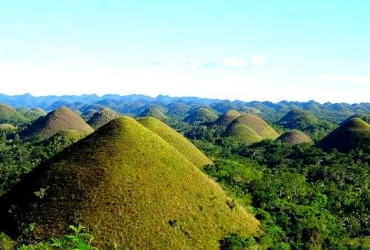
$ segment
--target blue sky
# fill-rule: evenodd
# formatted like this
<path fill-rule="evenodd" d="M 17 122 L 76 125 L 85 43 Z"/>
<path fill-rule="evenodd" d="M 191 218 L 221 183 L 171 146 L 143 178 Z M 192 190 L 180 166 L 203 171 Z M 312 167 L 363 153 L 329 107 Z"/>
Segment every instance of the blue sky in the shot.
<path fill-rule="evenodd" d="M 370 102 L 370 14 L 370 1 L 314 0 L 307 1 L 293 0 L 223 0 L 173 1 L 113 0 L 3 0 L 0 4 L 0 73 L 1 93 L 16 94 L 30 93 L 34 95 L 63 94 L 134 94 L 185 96 L 195 96 L 228 99 L 273 101 L 288 100 L 292 101 L 347 102 L 351 103 Z"/>

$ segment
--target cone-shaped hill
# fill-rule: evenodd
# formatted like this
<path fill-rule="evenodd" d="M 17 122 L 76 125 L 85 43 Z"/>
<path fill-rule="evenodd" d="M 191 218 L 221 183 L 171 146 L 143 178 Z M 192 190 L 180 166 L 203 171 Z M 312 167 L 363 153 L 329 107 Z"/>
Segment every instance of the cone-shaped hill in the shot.
<path fill-rule="evenodd" d="M 33 108 L 30 110 L 37 114 L 41 116 L 45 116 L 47 113 L 42 109 L 38 107 L 34 107 L 36 108 Z"/>
<path fill-rule="evenodd" d="M 205 108 L 198 108 L 194 110 L 190 112 L 190 114 L 183 120 L 191 124 L 197 123 L 201 123 L 214 122 L 218 117 L 218 115 L 212 110 Z"/>
<path fill-rule="evenodd" d="M 288 129 L 295 129 L 302 130 L 306 129 L 310 126 L 314 126 L 318 123 L 318 119 L 312 114 L 308 112 L 301 109 L 294 109 L 290 111 L 287 114 L 279 120 L 278 125 L 280 125 Z"/>
<path fill-rule="evenodd" d="M 296 129 L 286 132 L 276 139 L 291 145 L 295 145 L 303 143 L 308 143 L 312 142 L 312 140 L 308 135 L 303 132 L 299 130 L 294 130 Z"/>
<path fill-rule="evenodd" d="M 219 117 L 215 122 L 216 125 L 225 126 L 227 126 L 233 121 L 241 115 L 242 114 L 235 110 L 230 110 L 220 116 Z"/>
<path fill-rule="evenodd" d="M 19 125 L 23 125 L 27 123 L 28 121 L 26 117 L 25 117 L 19 112 L 13 108 L 9 106 L 4 104 L 0 104 L 0 124 L 8 123 L 11 124 L 18 126 Z"/>
<path fill-rule="evenodd" d="M 120 116 L 114 111 L 108 108 L 103 108 L 99 111 L 94 113 L 87 123 L 92 127 L 95 129 L 96 129 L 104 125 L 110 121 Z"/>
<path fill-rule="evenodd" d="M 161 121 L 165 121 L 167 119 L 166 115 L 157 108 L 155 107 L 151 107 L 146 109 L 138 115 L 140 116 L 138 117 L 145 117 L 150 116 L 155 118 Z"/>
<path fill-rule="evenodd" d="M 343 152 L 347 152 L 353 149 L 359 148 L 368 151 L 370 150 L 370 124 L 367 123 L 359 118 L 354 118 L 345 121 L 336 129 L 321 140 L 318 144 L 322 149 L 329 150 L 334 148 Z"/>
<path fill-rule="evenodd" d="M 52 136 L 58 132 L 64 130 L 75 130 L 80 131 L 86 134 L 90 134 L 94 131 L 81 117 L 71 110 L 65 107 L 61 107 L 49 113 L 45 116 L 38 119 L 28 126 L 27 128 L 20 132 L 21 138 L 34 138 L 38 137 L 42 139 L 46 139 Z"/>
<path fill-rule="evenodd" d="M 0 217 L 5 228 L 22 229 L 22 225 L 36 224 L 33 233 L 36 237 L 45 238 L 63 234 L 68 225 L 80 223 L 89 228 L 94 228 L 95 244 L 101 249 L 107 249 L 116 243 L 119 249 L 218 249 L 219 240 L 234 231 L 246 236 L 260 233 L 258 221 L 238 205 L 232 205 L 222 189 L 205 175 L 172 146 L 160 137 L 131 118 L 121 117 L 110 122 L 89 136 L 68 148 L 47 163 L 36 168 L 9 192 L 0 198 Z M 7 232 L 17 237 L 17 230 Z"/>
<path fill-rule="evenodd" d="M 221 136 L 231 136 L 244 143 L 249 144 L 265 139 L 275 139 L 280 135 L 263 120 L 259 117 L 255 115 L 251 114 L 242 114 L 232 122 L 228 126 L 226 130 Z"/>
<path fill-rule="evenodd" d="M 213 162 L 207 157 L 197 148 L 193 144 L 180 134 L 170 127 L 162 122 L 152 117 L 145 117 L 147 118 L 142 118 L 138 120 L 140 124 L 152 131 L 161 137 L 166 141 L 173 146 L 191 162 L 196 166 L 199 167 L 210 164 Z"/>
<path fill-rule="evenodd" d="M 7 135 L 8 135 L 16 131 L 17 129 L 17 128 L 10 124 L 0 124 L 0 134 Z"/>

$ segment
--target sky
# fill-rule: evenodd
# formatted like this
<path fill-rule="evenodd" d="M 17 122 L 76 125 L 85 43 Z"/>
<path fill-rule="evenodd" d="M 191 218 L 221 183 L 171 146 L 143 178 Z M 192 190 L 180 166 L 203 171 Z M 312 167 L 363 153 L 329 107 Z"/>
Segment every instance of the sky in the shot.
<path fill-rule="evenodd" d="M 92 94 L 133 94 L 183 96 L 192 96 L 249 101 L 304 101 L 361 103 L 370 101 L 370 1 L 364 0 L 182 0 L 0 0 L 0 93 L 12 95 L 28 93 L 35 95 Z"/>

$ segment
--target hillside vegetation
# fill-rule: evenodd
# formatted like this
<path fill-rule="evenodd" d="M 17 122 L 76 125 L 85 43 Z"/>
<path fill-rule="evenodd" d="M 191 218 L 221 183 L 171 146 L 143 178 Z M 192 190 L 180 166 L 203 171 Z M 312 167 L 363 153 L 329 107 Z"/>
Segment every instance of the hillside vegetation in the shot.
<path fill-rule="evenodd" d="M 245 237 L 260 234 L 259 224 L 254 217 L 229 199 L 220 187 L 202 173 L 173 147 L 159 136 L 147 129 L 131 118 L 123 117 L 112 121 L 93 134 L 75 144 L 47 163 L 39 166 L 6 195 L 0 198 L 2 223 L 1 227 L 7 229 L 10 235 L 19 236 L 26 225 L 34 224 L 33 237 L 45 239 L 62 235 L 69 224 L 80 222 L 90 228 L 94 228 L 96 246 L 106 250 L 114 244 L 120 248 L 139 249 L 217 249 L 222 239 L 233 233 L 237 233 Z"/>

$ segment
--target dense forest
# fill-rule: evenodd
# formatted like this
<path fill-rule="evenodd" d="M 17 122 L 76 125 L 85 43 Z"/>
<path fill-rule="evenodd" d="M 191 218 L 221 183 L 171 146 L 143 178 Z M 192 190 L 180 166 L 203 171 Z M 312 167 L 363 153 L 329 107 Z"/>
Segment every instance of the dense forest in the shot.
<path fill-rule="evenodd" d="M 261 102 L 248 102 L 187 98 L 131 96 L 124 97 L 112 95 L 102 97 L 94 96 L 34 97 L 28 95 L 12 97 L 1 95 L 0 116 L 0 217 L 0 249 L 114 249 L 157 248 L 163 243 L 156 238 L 167 237 L 167 232 L 142 228 L 143 242 L 130 242 L 129 238 L 116 243 L 115 239 L 125 238 L 126 233 L 104 234 L 86 217 L 72 218 L 73 213 L 53 229 L 53 221 L 43 228 L 44 219 L 37 210 L 38 206 L 47 210 L 54 201 L 48 192 L 58 192 L 63 187 L 54 185 L 65 174 L 61 169 L 65 167 L 71 173 L 81 166 L 118 164 L 111 175 L 107 169 L 97 168 L 98 173 L 93 180 L 112 183 L 117 193 L 112 199 L 112 203 L 124 197 L 133 197 L 127 206 L 138 206 L 132 183 L 141 183 L 140 195 L 150 199 L 154 195 L 153 203 L 161 204 L 159 192 L 165 192 L 172 198 L 165 202 L 176 214 L 183 213 L 173 204 L 180 204 L 193 214 L 206 214 L 207 220 L 198 222 L 199 216 L 186 220 L 177 219 L 169 220 L 166 228 L 177 230 L 171 246 L 187 248 L 254 249 L 370 249 L 370 165 L 370 104 L 322 104 L 312 101 L 305 103 L 283 101 L 279 103 Z M 76 174 L 70 185 L 79 185 L 78 192 L 69 197 L 78 196 L 76 207 L 85 213 L 90 209 L 81 196 L 89 187 L 83 185 L 85 176 L 94 175 L 87 171 Z M 131 178 L 127 185 L 129 191 L 117 186 L 121 179 L 108 179 L 104 176 L 118 176 L 121 166 L 135 166 L 136 171 L 125 172 L 126 179 Z M 207 227 L 202 225 L 214 222 L 224 230 L 212 232 L 213 239 L 206 239 Z M 127 225 L 136 224 L 134 207 L 129 213 L 123 212 Z M 216 181 L 223 191 L 209 187 L 209 194 L 195 186 L 203 184 L 203 190 L 208 190 L 209 179 Z M 146 175 L 157 176 L 157 170 L 150 168 L 142 173 L 138 166 L 156 166 L 159 170 L 157 179 L 153 180 Z M 188 196 L 177 199 L 177 181 Z M 111 185 L 98 183 L 100 190 L 111 190 Z M 99 190 L 94 187 L 89 195 L 103 204 L 95 195 Z M 156 185 L 159 191 L 150 195 L 141 190 L 151 190 Z M 251 227 L 244 231 L 243 220 L 250 220 Z M 104 225 L 102 231 L 114 231 L 113 225 Z M 254 218 L 245 217 L 241 211 L 251 214 Z M 227 198 L 226 205 L 216 202 Z M 198 209 L 193 213 L 193 202 Z M 197 198 L 192 201 L 192 191 Z M 162 183 L 167 189 L 160 190 Z M 205 198 L 213 195 L 212 201 Z M 59 211 L 54 206 L 50 211 Z M 45 228 L 51 232 L 43 234 Z M 48 235 L 55 229 L 55 235 Z M 167 176 L 168 170 L 174 173 Z M 32 190 L 34 184 L 38 191 Z M 218 212 L 214 216 L 212 209 Z"/>

